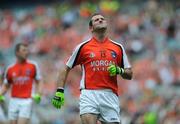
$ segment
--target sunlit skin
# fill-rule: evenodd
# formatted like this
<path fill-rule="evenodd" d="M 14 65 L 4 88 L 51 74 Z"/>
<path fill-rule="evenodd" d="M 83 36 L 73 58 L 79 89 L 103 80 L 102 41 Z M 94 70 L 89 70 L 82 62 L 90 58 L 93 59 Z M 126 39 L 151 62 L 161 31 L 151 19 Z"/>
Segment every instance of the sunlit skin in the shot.
<path fill-rule="evenodd" d="M 108 26 L 107 21 L 102 15 L 95 15 L 97 16 L 93 16 L 91 20 L 92 20 L 92 27 L 91 25 L 90 30 L 95 38 L 96 38 L 100 41 L 103 41 L 107 34 L 107 30 Z"/>
<path fill-rule="evenodd" d="M 102 15 L 99 15 L 92 17 L 91 21 L 92 19 L 92 25 L 93 23 L 92 28 L 93 32 L 104 31 L 108 30 L 107 29 L 107 25 L 108 27 L 107 22 L 103 16 Z"/>

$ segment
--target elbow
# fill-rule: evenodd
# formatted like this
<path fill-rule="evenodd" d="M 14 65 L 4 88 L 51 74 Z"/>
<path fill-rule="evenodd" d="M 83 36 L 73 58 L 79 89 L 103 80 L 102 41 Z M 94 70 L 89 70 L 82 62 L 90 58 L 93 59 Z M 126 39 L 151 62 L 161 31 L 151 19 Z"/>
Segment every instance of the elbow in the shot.
<path fill-rule="evenodd" d="M 132 80 L 133 76 L 133 72 L 131 68 L 129 69 L 127 69 L 127 78 L 125 79 L 129 80 Z"/>
<path fill-rule="evenodd" d="M 128 80 L 132 80 L 133 76 L 132 78 L 132 75 L 127 78 Z"/>
<path fill-rule="evenodd" d="M 133 76 L 133 72 L 131 71 L 129 75 L 128 80 L 132 80 Z"/>
<path fill-rule="evenodd" d="M 128 80 L 132 80 L 133 76 L 133 74 L 131 70 L 130 72 L 124 75 L 122 75 L 123 78 Z"/>
<path fill-rule="evenodd" d="M 128 77 L 127 75 L 125 79 L 130 80 L 132 80 L 132 75 L 129 75 Z"/>

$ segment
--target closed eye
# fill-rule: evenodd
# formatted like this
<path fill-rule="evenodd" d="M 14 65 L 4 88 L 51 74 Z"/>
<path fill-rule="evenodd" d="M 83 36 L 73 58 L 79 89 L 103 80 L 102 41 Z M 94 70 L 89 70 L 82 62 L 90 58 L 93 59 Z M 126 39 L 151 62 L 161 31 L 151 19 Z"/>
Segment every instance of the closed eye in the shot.
<path fill-rule="evenodd" d="M 100 20 L 106 20 L 103 18 L 98 18 L 94 20 L 96 22 Z"/>

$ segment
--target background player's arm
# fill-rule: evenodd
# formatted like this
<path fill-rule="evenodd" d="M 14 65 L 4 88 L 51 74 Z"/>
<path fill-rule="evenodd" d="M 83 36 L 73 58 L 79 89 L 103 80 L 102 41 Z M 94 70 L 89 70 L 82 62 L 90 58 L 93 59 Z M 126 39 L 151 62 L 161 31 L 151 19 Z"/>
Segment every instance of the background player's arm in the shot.
<path fill-rule="evenodd" d="M 9 88 L 10 86 L 10 84 L 9 83 L 5 83 L 1 86 L 3 87 L 0 89 L 0 96 L 5 94 Z"/>
<path fill-rule="evenodd" d="M 36 80 L 36 82 L 35 93 L 32 97 L 37 104 L 40 103 L 41 99 L 42 91 L 43 85 L 42 80 Z"/>
<path fill-rule="evenodd" d="M 41 95 L 42 95 L 42 92 L 43 84 L 42 80 L 36 80 L 35 92 Z"/>
<path fill-rule="evenodd" d="M 32 97 L 37 104 L 39 104 L 41 100 L 42 90 L 43 86 L 43 82 L 41 76 L 40 70 L 38 65 L 35 63 L 36 71 L 35 82 L 36 80 L 35 87 L 35 93 Z"/>

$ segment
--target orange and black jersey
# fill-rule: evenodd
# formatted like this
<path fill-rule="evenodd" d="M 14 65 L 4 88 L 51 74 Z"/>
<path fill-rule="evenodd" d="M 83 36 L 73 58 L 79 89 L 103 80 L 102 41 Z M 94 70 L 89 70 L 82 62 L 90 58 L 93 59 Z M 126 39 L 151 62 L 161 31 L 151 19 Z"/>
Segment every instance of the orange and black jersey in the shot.
<path fill-rule="evenodd" d="M 110 76 L 107 70 L 107 68 L 110 64 L 114 64 L 119 66 L 123 68 L 130 68 L 131 66 L 129 63 L 127 56 L 124 49 L 122 45 L 115 42 L 107 38 L 102 42 L 97 41 L 94 37 L 93 38 L 78 45 L 74 50 L 72 54 L 66 64 L 68 67 L 72 68 L 75 66 L 80 64 L 82 68 L 82 77 L 80 85 L 80 89 L 110 89 L 117 94 L 118 87 L 117 84 L 117 76 Z"/>

